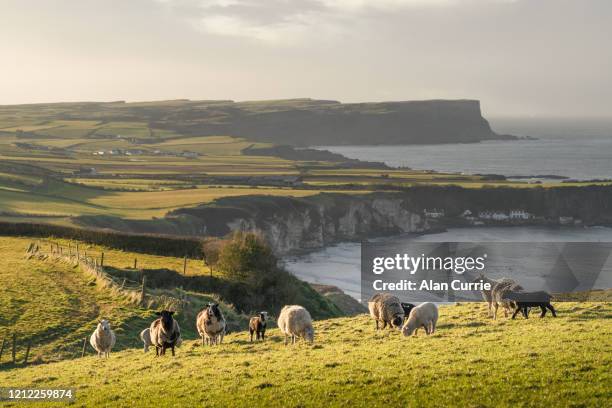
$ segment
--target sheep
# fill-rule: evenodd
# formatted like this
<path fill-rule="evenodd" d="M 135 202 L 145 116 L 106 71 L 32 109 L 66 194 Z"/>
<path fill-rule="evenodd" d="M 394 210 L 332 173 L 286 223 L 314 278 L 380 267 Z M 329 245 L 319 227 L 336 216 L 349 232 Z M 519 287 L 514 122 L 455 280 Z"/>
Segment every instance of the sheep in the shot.
<path fill-rule="evenodd" d="M 544 291 L 531 292 L 517 291 L 509 291 L 505 293 L 505 300 L 513 302 L 516 304 L 516 309 L 511 318 L 514 319 L 520 310 L 527 320 L 529 312 L 528 308 L 533 307 L 539 307 L 541 310 L 541 318 L 545 317 L 548 308 L 554 317 L 556 317 L 556 312 L 551 303 L 552 296 L 548 293 Z"/>
<path fill-rule="evenodd" d="M 209 305 L 198 314 L 196 320 L 196 326 L 202 340 L 202 346 L 207 345 L 221 344 L 225 335 L 226 327 L 226 321 L 219 307 L 218 303 L 209 303 Z"/>
<path fill-rule="evenodd" d="M 496 319 L 498 307 L 501 304 L 504 309 L 505 317 L 508 317 L 508 312 L 515 306 L 510 302 L 503 300 L 504 293 L 508 290 L 522 290 L 521 286 L 517 284 L 514 280 L 506 278 L 502 278 L 498 280 L 491 279 L 482 274 L 480 274 L 473 282 L 488 283 L 492 289 L 486 290 L 482 290 L 483 299 L 488 303 L 488 316 Z"/>
<path fill-rule="evenodd" d="M 295 344 L 297 337 L 300 337 L 309 343 L 313 343 L 314 339 L 314 329 L 312 323 L 312 319 L 308 311 L 300 305 L 285 305 L 282 309 L 278 319 L 277 324 L 280 330 L 285 335 L 285 340 L 284 344 L 287 345 L 289 336 L 291 337 L 292 344 Z"/>
<path fill-rule="evenodd" d="M 389 323 L 390 327 L 401 328 L 405 315 L 404 310 L 399 299 L 397 297 L 387 293 L 377 293 L 368 301 L 368 306 L 371 316 L 376 320 L 376 330 L 379 330 L 379 322 L 383 323 L 382 329 L 384 329 Z"/>
<path fill-rule="evenodd" d="M 147 328 L 143 330 L 142 330 L 139 337 L 143 341 L 144 347 L 144 353 L 148 352 L 149 348 L 149 347 L 153 345 L 151 340 L 150 329 L 151 328 Z M 182 337 L 179 337 L 176 342 L 175 345 L 176 347 L 180 347 L 182 343 Z"/>
<path fill-rule="evenodd" d="M 404 317 L 405 315 L 404 323 L 408 318 L 409 316 L 411 311 L 416 305 L 409 303 L 401 302 L 401 305 L 404 312 Z"/>
<path fill-rule="evenodd" d="M 402 332 L 404 336 L 416 335 L 419 328 L 424 327 L 427 335 L 434 334 L 438 318 L 438 307 L 433 303 L 429 302 L 425 302 L 413 308 L 407 321 L 402 328 Z"/>
<path fill-rule="evenodd" d="M 97 351 L 99 357 L 103 356 L 107 358 L 110 356 L 111 348 L 115 345 L 116 341 L 115 333 L 111 330 L 110 323 L 106 320 L 101 320 L 98 324 L 96 329 L 90 337 L 90 343 L 93 348 Z"/>
<path fill-rule="evenodd" d="M 265 339 L 265 333 L 267 324 L 266 319 L 266 312 L 261 312 L 256 316 L 252 317 L 249 322 L 249 326 L 250 340 L 252 343 L 254 332 L 256 335 L 256 339 L 264 341 Z"/>
<path fill-rule="evenodd" d="M 179 341 L 181 334 L 180 328 L 178 322 L 173 317 L 174 311 L 161 310 L 163 311 L 156 312 L 156 316 L 161 316 L 151 323 L 150 328 L 150 333 L 151 343 L 156 349 L 156 356 L 165 355 L 166 349 L 171 348 L 172 352 L 172 356 L 175 356 L 175 347 Z"/>

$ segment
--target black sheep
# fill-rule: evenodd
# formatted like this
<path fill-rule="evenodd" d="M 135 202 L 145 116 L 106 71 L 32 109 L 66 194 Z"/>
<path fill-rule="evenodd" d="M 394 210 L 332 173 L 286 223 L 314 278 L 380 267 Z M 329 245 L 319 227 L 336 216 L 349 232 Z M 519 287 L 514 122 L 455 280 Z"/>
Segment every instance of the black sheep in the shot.
<path fill-rule="evenodd" d="M 540 317 L 543 318 L 546 314 L 548 308 L 552 313 L 553 317 L 556 317 L 556 312 L 551 303 L 552 296 L 548 293 L 544 291 L 529 292 L 519 291 L 509 291 L 504 296 L 505 300 L 511 301 L 516 304 L 516 308 L 512 316 L 513 320 L 520 311 L 527 320 L 530 307 L 538 307 L 541 309 L 541 313 Z"/>

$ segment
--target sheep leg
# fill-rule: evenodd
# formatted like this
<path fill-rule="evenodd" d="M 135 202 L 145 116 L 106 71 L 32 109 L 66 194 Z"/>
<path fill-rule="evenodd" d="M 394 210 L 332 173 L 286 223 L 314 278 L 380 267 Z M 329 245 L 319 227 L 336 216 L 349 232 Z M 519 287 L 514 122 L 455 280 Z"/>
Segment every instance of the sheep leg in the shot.
<path fill-rule="evenodd" d="M 203 335 L 201 337 L 201 344 L 203 348 L 205 345 L 205 339 Z"/>
<path fill-rule="evenodd" d="M 387 324 L 386 320 L 383 320 L 383 324 L 382 329 L 385 329 L 387 325 Z"/>
<path fill-rule="evenodd" d="M 488 316 L 488 317 L 492 317 L 492 310 L 493 304 L 492 306 L 492 301 L 487 301 L 488 305 L 488 310 L 487 308 Z"/>
<path fill-rule="evenodd" d="M 528 320 L 528 316 L 529 312 L 527 307 L 523 307 L 522 310 L 523 314 L 526 320 L 527 318 Z"/>
<path fill-rule="evenodd" d="M 377 320 L 375 321 L 376 325 L 376 330 L 379 330 L 379 321 Z"/>
<path fill-rule="evenodd" d="M 550 302 L 545 305 L 551 312 L 553 316 L 553 317 L 557 317 L 556 312 L 554 308 Z"/>
<path fill-rule="evenodd" d="M 517 314 L 521 311 L 521 308 L 517 307 L 514 312 L 511 318 L 514 320 L 515 319 Z"/>
<path fill-rule="evenodd" d="M 294 335 L 292 335 L 292 344 L 295 344 L 296 340 L 296 336 Z"/>
<path fill-rule="evenodd" d="M 284 341 L 285 347 L 288 343 L 288 336 L 286 335 L 285 334 L 285 339 Z"/>
<path fill-rule="evenodd" d="M 540 318 L 544 318 L 547 312 L 546 306 L 545 308 L 543 305 L 540 305 L 541 313 Z"/>
<path fill-rule="evenodd" d="M 430 334 L 433 334 L 435 331 L 436 325 L 434 321 L 432 320 L 430 323 Z"/>
<path fill-rule="evenodd" d="M 175 355 L 175 347 L 174 343 L 171 347 L 172 356 L 174 357 Z"/>
<path fill-rule="evenodd" d="M 251 330 L 249 330 L 250 336 L 250 342 L 253 342 L 253 331 Z M 257 333 L 257 339 L 259 339 L 259 333 Z"/>
<path fill-rule="evenodd" d="M 220 335 L 220 339 L 219 344 L 222 344 L 223 342 L 224 337 L 225 333 L 226 332 L 222 332 Z"/>
<path fill-rule="evenodd" d="M 265 341 L 265 331 L 266 330 L 262 331 L 261 336 L 261 340 L 264 341 Z"/>
<path fill-rule="evenodd" d="M 493 312 L 493 316 L 494 320 L 496 319 L 498 308 L 499 306 L 497 302 L 494 302 L 493 305 L 494 307 Z"/>

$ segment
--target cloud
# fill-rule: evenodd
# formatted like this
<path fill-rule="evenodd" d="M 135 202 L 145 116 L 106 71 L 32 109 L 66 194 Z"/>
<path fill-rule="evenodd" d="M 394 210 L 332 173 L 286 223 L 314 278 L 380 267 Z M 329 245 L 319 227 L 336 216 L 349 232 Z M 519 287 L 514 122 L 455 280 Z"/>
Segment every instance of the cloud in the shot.
<path fill-rule="evenodd" d="M 519 0 L 155 0 L 183 17 L 198 30 L 213 35 L 242 38 L 252 41 L 273 45 L 290 45 L 318 38 L 330 39 L 347 31 L 351 25 L 373 13 L 392 13 L 399 10 L 413 8 L 454 7 L 487 3 L 507 3 Z"/>

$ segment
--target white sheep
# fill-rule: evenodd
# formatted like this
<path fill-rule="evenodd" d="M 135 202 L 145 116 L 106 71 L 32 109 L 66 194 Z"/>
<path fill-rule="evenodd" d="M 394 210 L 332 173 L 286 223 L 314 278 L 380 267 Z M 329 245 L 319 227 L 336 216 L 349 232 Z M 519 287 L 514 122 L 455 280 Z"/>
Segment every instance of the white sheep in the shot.
<path fill-rule="evenodd" d="M 144 352 L 148 352 L 149 348 L 149 347 L 153 345 L 151 338 L 150 332 L 150 328 L 145 328 L 147 329 L 142 330 L 140 334 L 140 338 L 143 342 L 144 346 Z M 180 347 L 182 343 L 182 337 L 179 337 L 176 342 L 175 345 L 176 347 Z"/>
<path fill-rule="evenodd" d="M 433 303 L 429 302 L 425 302 L 412 309 L 408 319 L 402 328 L 402 333 L 406 336 L 410 336 L 414 333 L 416 335 L 419 328 L 424 327 L 427 335 L 434 334 L 438 318 L 438 307 Z"/>
<path fill-rule="evenodd" d="M 99 357 L 103 356 L 107 358 L 110 356 L 111 348 L 115 345 L 116 341 L 116 337 L 114 333 L 111 329 L 110 324 L 107 320 L 101 320 L 98 324 L 96 329 L 90 337 L 90 343 L 93 348 L 97 351 Z"/>
<path fill-rule="evenodd" d="M 314 329 L 312 323 L 312 319 L 308 311 L 300 305 L 288 305 L 283 307 L 278 318 L 277 324 L 280 330 L 285 335 L 285 345 L 287 345 L 289 336 L 290 336 L 293 344 L 295 344 L 296 338 L 300 337 L 312 344 L 314 340 Z"/>

